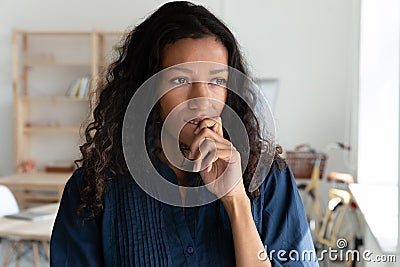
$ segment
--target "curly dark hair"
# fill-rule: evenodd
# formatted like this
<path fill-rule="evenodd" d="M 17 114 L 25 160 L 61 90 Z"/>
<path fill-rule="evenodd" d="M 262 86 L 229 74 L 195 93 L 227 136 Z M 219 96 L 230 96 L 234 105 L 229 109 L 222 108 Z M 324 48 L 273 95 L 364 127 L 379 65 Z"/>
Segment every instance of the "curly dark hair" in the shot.
<path fill-rule="evenodd" d="M 172 44 L 182 38 L 200 38 L 213 36 L 225 46 L 228 52 L 228 65 L 244 74 L 248 74 L 237 42 L 230 30 L 217 18 L 204 7 L 188 2 L 180 1 L 166 3 L 126 35 L 122 42 L 119 56 L 109 67 L 103 81 L 99 85 L 96 93 L 98 97 L 91 121 L 87 125 L 84 133 L 86 141 L 80 148 L 82 155 L 81 159 L 75 161 L 78 167 L 84 167 L 84 176 L 80 210 L 85 209 L 92 216 L 96 216 L 103 208 L 102 196 L 106 189 L 107 181 L 121 175 L 129 174 L 122 148 L 122 129 L 125 112 L 131 99 L 140 86 L 149 78 L 161 70 L 161 61 L 162 49 L 168 44 Z M 250 153 L 248 162 L 243 178 L 245 185 L 247 185 L 254 173 L 258 162 L 262 147 L 258 123 L 251 109 L 243 99 L 228 90 L 227 103 L 243 120 L 250 142 Z M 161 123 L 155 123 L 161 121 L 159 105 L 156 105 L 149 116 L 146 126 L 146 144 L 149 151 L 158 151 Z M 278 146 L 275 158 L 282 161 L 279 154 L 282 150 Z M 257 196 L 257 191 L 254 191 L 249 197 Z M 154 157 L 156 153 L 148 153 Z"/>

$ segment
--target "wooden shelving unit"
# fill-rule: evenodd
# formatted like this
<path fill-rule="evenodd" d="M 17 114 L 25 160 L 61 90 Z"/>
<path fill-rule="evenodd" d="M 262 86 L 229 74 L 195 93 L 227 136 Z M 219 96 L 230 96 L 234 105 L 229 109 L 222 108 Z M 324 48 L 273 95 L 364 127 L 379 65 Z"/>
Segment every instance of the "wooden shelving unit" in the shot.
<path fill-rule="evenodd" d="M 90 67 L 90 63 L 86 63 L 82 62 L 83 63 L 75 62 L 77 63 L 71 62 L 36 62 L 28 63 L 30 62 L 22 64 L 26 67 L 72 67 L 70 68 L 77 67 Z"/>
<path fill-rule="evenodd" d="M 75 134 L 79 133 L 79 127 L 59 127 L 53 126 L 55 127 L 49 126 L 38 126 L 34 127 L 24 127 L 24 134 L 42 133 L 43 134 L 49 133 L 53 134 L 60 133 L 70 133 Z"/>
<path fill-rule="evenodd" d="M 36 179 L 43 177 L 50 179 L 56 175 L 62 175 L 69 176 L 70 174 L 58 174 L 50 173 L 43 176 L 44 168 L 48 159 L 55 161 L 68 161 L 73 162 L 79 155 L 78 145 L 82 142 L 79 135 L 81 123 L 87 118 L 89 111 L 89 99 L 88 95 L 93 93 L 100 74 L 103 70 L 118 53 L 112 48 L 119 43 L 124 33 L 118 32 L 93 30 L 89 31 L 32 31 L 14 30 L 12 39 L 13 77 L 14 131 L 14 168 L 16 175 L 20 175 L 21 166 L 25 161 L 35 160 L 37 168 L 36 174 L 24 174 Z M 86 94 L 78 96 L 70 96 L 67 92 L 74 82 L 83 77 L 88 77 L 91 81 L 90 88 Z M 46 195 L 47 200 L 52 198 Z M 62 148 L 68 148 L 64 152 Z M 33 198 L 37 198 L 36 194 Z"/>
<path fill-rule="evenodd" d="M 21 101 L 26 102 L 87 102 L 89 99 L 89 97 L 80 97 L 62 96 L 21 96 L 20 99 Z"/>

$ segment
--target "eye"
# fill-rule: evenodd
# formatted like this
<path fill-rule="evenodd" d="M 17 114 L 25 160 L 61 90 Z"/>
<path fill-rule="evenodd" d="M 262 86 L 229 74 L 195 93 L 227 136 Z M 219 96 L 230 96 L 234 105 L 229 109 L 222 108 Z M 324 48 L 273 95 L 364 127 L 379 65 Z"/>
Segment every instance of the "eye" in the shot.
<path fill-rule="evenodd" d="M 216 78 L 212 79 L 209 83 L 210 84 L 221 86 L 226 86 L 227 84 L 227 80 L 223 78 Z"/>
<path fill-rule="evenodd" d="M 176 84 L 189 84 L 189 81 L 184 77 L 176 77 L 178 78 L 174 78 L 170 80 L 171 83 Z"/>

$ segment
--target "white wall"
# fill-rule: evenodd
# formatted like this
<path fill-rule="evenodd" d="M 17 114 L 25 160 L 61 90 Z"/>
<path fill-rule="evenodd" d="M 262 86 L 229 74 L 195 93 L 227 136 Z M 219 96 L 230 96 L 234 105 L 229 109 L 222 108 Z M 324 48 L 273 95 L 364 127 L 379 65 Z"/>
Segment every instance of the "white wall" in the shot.
<path fill-rule="evenodd" d="M 240 42 L 256 77 L 280 78 L 280 88 L 276 111 L 279 141 L 285 148 L 292 148 L 295 144 L 307 142 L 320 149 L 327 143 L 335 141 L 349 141 L 346 123 L 352 101 L 349 97 L 357 86 L 358 67 L 359 0 L 339 0 L 331 1 L 309 0 L 296 1 L 290 0 L 250 0 L 246 1 L 234 0 L 195 1 L 204 3 L 229 24 Z M 163 2 L 158 0 L 144 1 L 129 1 L 123 0 L 105 1 L 93 0 L 79 1 L 75 0 L 63 1 L 41 0 L 2 0 L 0 4 L 0 46 L 2 53 L 0 60 L 0 120 L 2 128 L 0 132 L 0 175 L 12 173 L 12 115 L 11 64 L 11 28 L 38 30 L 89 30 L 93 28 L 109 30 L 123 30 L 139 21 Z M 345 162 L 340 154 L 333 153 L 327 169 L 337 168 L 346 170 Z"/>
<path fill-rule="evenodd" d="M 225 6 L 227 18 L 240 40 L 257 76 L 276 77 L 280 78 L 280 89 L 277 106 L 277 112 L 278 138 L 284 146 L 290 148 L 299 143 L 307 142 L 320 149 L 330 142 L 341 141 L 350 141 L 348 135 L 349 131 L 346 127 L 346 118 L 349 114 L 351 99 L 347 99 L 357 87 L 358 63 L 358 57 L 359 1 L 350 0 L 326 1 L 309 0 L 295 1 L 288 0 L 274 1 L 265 1 L 260 0 L 244 6 L 240 1 Z M 333 152 L 329 164 L 328 169 L 337 168 L 347 170 L 340 152 Z"/>

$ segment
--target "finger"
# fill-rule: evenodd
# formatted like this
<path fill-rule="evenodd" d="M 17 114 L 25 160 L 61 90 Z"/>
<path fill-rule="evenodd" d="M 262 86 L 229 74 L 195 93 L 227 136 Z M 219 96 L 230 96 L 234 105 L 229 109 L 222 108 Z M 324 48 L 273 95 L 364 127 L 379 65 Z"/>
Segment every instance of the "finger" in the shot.
<path fill-rule="evenodd" d="M 209 137 L 197 136 L 193 141 L 189 148 L 189 154 L 188 158 L 194 160 L 199 159 L 203 153 L 204 152 L 200 149 L 206 139 L 207 141 L 208 146 L 212 145 L 212 148 L 214 148 L 218 150 L 223 149 L 230 149 L 232 148 L 232 144 L 228 141 L 224 139 L 223 138 L 222 140 L 220 136 L 217 136 L 218 140 L 213 140 L 213 139 Z M 208 135 L 203 135 L 206 136 Z"/>
<path fill-rule="evenodd" d="M 213 131 L 221 136 L 223 136 L 222 120 L 221 117 L 214 117 L 210 118 L 207 118 L 201 121 L 196 128 L 194 132 L 196 135 L 203 129 L 206 128 L 212 129 Z"/>
<path fill-rule="evenodd" d="M 205 138 L 212 139 L 215 144 L 218 150 L 219 149 L 226 149 L 226 146 L 230 147 L 232 144 L 221 136 L 210 129 L 209 128 L 205 128 L 197 135 L 196 135 L 192 143 L 189 147 L 190 153 L 192 156 L 191 160 L 196 158 L 195 154 L 197 154 L 199 146 L 200 146 L 201 142 L 203 142 Z"/>
<path fill-rule="evenodd" d="M 212 164 L 210 164 L 207 168 L 206 172 L 208 173 L 209 172 L 212 170 Z"/>
<path fill-rule="evenodd" d="M 206 128 L 213 130 L 213 131 L 221 136 L 223 136 L 222 120 L 221 117 L 213 117 L 211 118 L 207 118 L 200 122 L 194 133 L 197 134 L 203 129 Z"/>
<path fill-rule="evenodd" d="M 216 152 L 217 148 L 214 141 L 208 138 L 206 138 L 202 140 L 201 141 L 198 148 L 195 153 L 191 153 L 192 155 L 192 160 L 203 162 L 206 160 L 209 161 L 210 156 L 211 154 L 211 158 L 213 158 Z M 204 166 L 204 164 L 201 165 Z"/>
<path fill-rule="evenodd" d="M 212 169 L 212 164 L 219 159 L 229 162 L 230 159 L 232 154 L 233 148 L 233 146 L 225 146 L 224 149 L 217 149 L 214 142 L 210 139 L 206 138 L 200 145 L 199 149 L 200 153 L 199 157 L 196 159 L 195 164 L 195 171 L 201 171 L 205 169 L 207 169 L 207 173 L 208 172 Z M 230 151 L 229 153 L 227 152 Z"/>
<path fill-rule="evenodd" d="M 216 157 L 215 161 L 219 159 L 224 160 L 226 162 L 230 163 L 230 162 L 233 157 L 234 151 L 236 150 L 230 149 L 226 149 L 222 150 L 218 150 L 215 156 Z"/>
<path fill-rule="evenodd" d="M 214 163 L 218 160 L 222 160 L 228 163 L 230 163 L 233 157 L 234 151 L 235 150 L 230 149 L 227 149 L 223 150 L 217 150 L 215 154 L 213 160 L 212 158 L 211 162 L 204 162 L 206 172 L 210 172 L 212 170 L 213 164 Z"/>
<path fill-rule="evenodd" d="M 195 172 L 203 170 L 210 163 L 214 157 L 216 153 L 216 147 L 214 143 L 211 139 L 206 138 L 205 137 L 200 144 L 198 151 L 193 158 L 194 162 L 194 170 Z"/>
<path fill-rule="evenodd" d="M 204 142 L 202 142 L 199 148 L 199 150 L 201 154 L 201 169 L 198 171 L 202 171 L 203 170 L 213 163 L 216 156 L 218 150 L 217 149 L 214 142 L 211 140 L 207 138 L 206 138 Z"/>

